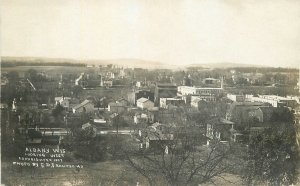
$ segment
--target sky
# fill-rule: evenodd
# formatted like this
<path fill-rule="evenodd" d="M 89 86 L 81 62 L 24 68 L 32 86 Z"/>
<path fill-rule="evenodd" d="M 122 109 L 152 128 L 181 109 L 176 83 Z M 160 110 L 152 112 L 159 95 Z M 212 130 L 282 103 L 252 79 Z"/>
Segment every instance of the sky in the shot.
<path fill-rule="evenodd" d="M 167 64 L 181 65 L 209 63 L 220 63 L 224 62 L 287 67 L 298 67 L 300 63 L 300 0 L 294 0 L 125 0 L 1 0 L 1 56 L 26 56 L 84 59 L 102 59 L 133 58 L 161 62 Z"/>

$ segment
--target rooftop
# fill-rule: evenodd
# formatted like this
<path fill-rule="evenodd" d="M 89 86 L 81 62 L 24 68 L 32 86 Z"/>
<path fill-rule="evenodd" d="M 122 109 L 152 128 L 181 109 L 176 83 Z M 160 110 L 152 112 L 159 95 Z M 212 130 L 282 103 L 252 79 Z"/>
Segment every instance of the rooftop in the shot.
<path fill-rule="evenodd" d="M 148 99 L 143 97 L 137 100 L 137 102 L 139 102 L 143 103 L 147 101 L 151 101 Z"/>
<path fill-rule="evenodd" d="M 77 109 L 86 105 L 89 103 L 92 103 L 88 100 L 84 100 L 83 102 L 78 105 L 77 105 L 72 109 Z"/>

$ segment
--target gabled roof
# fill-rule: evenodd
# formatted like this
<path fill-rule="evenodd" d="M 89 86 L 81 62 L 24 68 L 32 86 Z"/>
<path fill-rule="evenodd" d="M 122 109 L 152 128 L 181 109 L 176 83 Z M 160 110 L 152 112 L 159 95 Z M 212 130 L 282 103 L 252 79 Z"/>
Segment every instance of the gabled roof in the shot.
<path fill-rule="evenodd" d="M 84 100 L 83 102 L 78 105 L 77 105 L 72 109 L 77 109 L 86 105 L 89 103 L 92 103 L 88 100 Z"/>
<path fill-rule="evenodd" d="M 143 97 L 137 100 L 137 102 L 139 102 L 143 103 L 147 101 L 151 101 L 148 99 Z"/>

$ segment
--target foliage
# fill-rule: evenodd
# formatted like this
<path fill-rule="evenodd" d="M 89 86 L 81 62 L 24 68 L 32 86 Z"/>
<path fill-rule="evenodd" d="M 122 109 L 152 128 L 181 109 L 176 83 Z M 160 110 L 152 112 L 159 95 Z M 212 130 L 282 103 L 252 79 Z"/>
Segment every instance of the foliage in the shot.
<path fill-rule="evenodd" d="M 19 78 L 18 72 L 14 71 L 10 71 L 7 75 L 8 80 L 14 82 L 16 82 Z"/>
<path fill-rule="evenodd" d="M 40 74 L 34 69 L 29 69 L 27 72 L 27 76 L 31 81 L 35 82 L 39 82 L 46 81 L 46 78 Z"/>
<path fill-rule="evenodd" d="M 127 147 L 124 150 L 124 155 L 129 163 L 135 170 L 146 178 L 150 185 L 158 185 L 165 184 L 174 186 L 179 185 L 192 185 L 201 184 L 207 182 L 211 182 L 213 178 L 220 175 L 231 168 L 231 167 L 226 160 L 230 153 L 230 149 L 218 143 L 213 143 L 209 146 L 203 146 L 204 138 L 198 138 L 202 135 L 196 134 L 192 135 L 195 129 L 188 130 L 189 132 L 184 133 L 182 129 L 181 129 L 171 135 L 175 138 L 170 137 L 166 139 L 166 135 L 162 135 L 156 132 L 151 132 L 147 134 L 158 137 L 157 138 L 155 146 L 139 150 Z M 168 131 L 170 132 L 175 129 L 169 129 Z M 157 178 L 163 179 L 161 181 Z"/>
<path fill-rule="evenodd" d="M 64 108 L 59 104 L 55 105 L 57 106 L 52 110 L 52 115 L 55 117 L 61 116 L 63 114 Z"/>
<path fill-rule="evenodd" d="M 81 86 L 77 85 L 76 84 L 73 88 L 72 86 L 72 92 L 75 97 L 78 97 L 79 95 L 83 90 Z"/>
<path fill-rule="evenodd" d="M 94 132 L 92 128 L 88 128 L 84 130 L 79 130 L 74 134 L 75 136 L 73 145 L 74 153 L 76 157 L 79 157 L 92 162 L 102 161 L 106 159 L 107 151 L 107 141 L 102 137 L 92 137 L 94 136 Z"/>
<path fill-rule="evenodd" d="M 282 132 L 278 132 L 278 128 L 273 130 L 267 130 L 261 134 L 255 137 L 251 140 L 249 145 L 245 179 L 248 185 L 257 184 L 261 182 L 263 183 L 266 182 L 272 185 L 289 185 L 296 182 L 296 165 L 298 161 L 298 153 L 296 147 L 295 134 L 291 130 L 287 130 Z"/>

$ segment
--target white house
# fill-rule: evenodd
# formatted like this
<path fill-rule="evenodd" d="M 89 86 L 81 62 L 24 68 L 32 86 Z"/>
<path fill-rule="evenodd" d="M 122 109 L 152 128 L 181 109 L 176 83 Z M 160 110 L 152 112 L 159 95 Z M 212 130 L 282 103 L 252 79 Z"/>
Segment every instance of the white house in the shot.
<path fill-rule="evenodd" d="M 70 99 L 70 97 L 66 97 L 62 96 L 63 97 L 55 97 L 55 101 L 56 105 L 59 104 L 63 107 L 67 109 L 69 108 L 70 104 L 71 97 Z"/>
<path fill-rule="evenodd" d="M 137 107 L 143 109 L 149 109 L 154 107 L 154 102 L 153 102 L 146 98 L 143 97 L 137 100 Z"/>
<path fill-rule="evenodd" d="M 83 102 L 79 104 L 74 107 L 73 107 L 72 111 L 73 109 L 73 113 L 86 112 L 86 113 L 93 112 L 94 110 L 94 105 L 91 101 L 87 100 L 84 100 Z"/>

